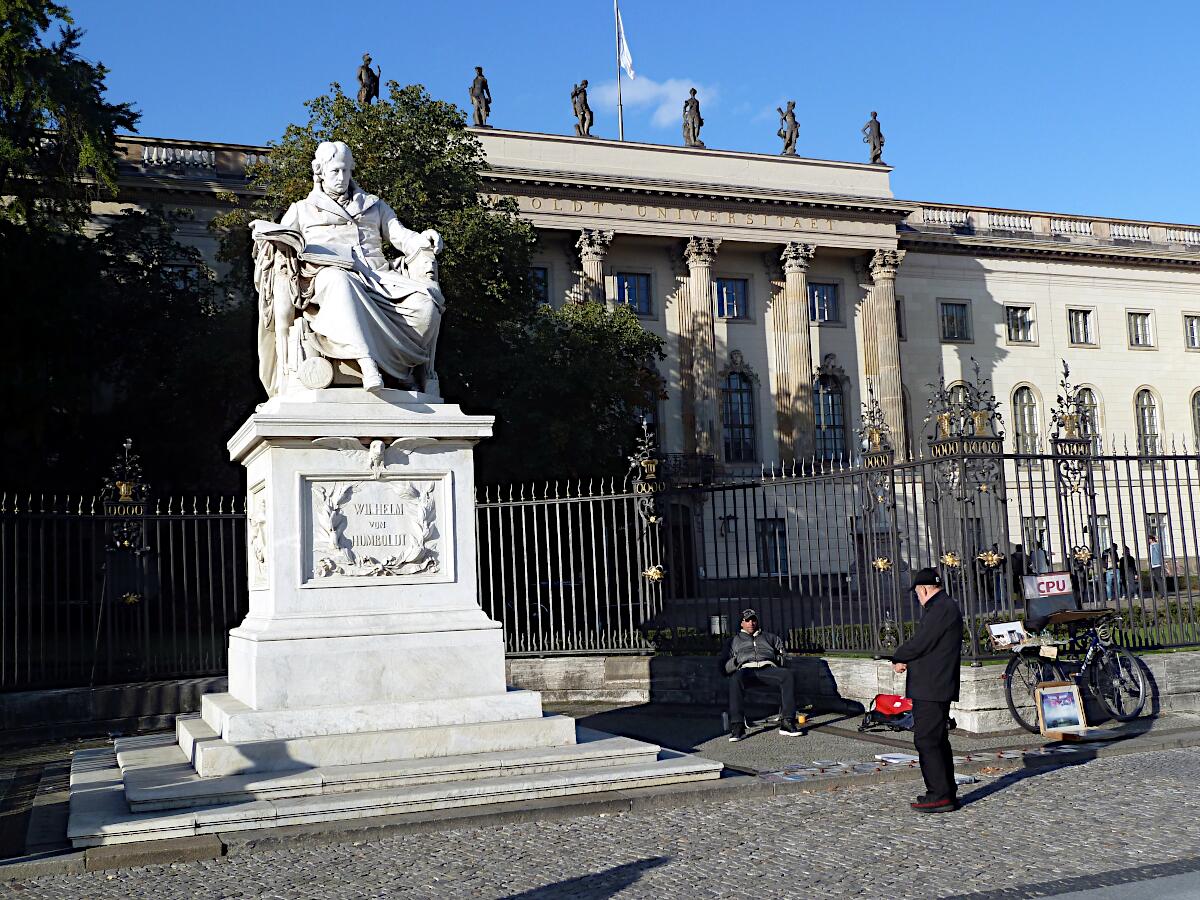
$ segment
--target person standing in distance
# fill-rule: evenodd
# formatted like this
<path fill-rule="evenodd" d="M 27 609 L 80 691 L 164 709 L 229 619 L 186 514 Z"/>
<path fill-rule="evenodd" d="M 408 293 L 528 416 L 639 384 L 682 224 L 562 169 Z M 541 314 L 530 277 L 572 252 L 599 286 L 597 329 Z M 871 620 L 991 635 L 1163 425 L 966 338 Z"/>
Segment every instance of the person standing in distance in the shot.
<path fill-rule="evenodd" d="M 913 636 L 893 652 L 890 658 L 896 673 L 907 673 L 906 695 L 913 701 L 914 739 L 927 792 L 910 805 L 914 810 L 931 813 L 953 811 L 958 808 L 952 751 L 948 736 L 950 703 L 959 699 L 963 620 L 958 603 L 943 590 L 941 576 L 935 568 L 925 568 L 915 574 L 912 586 L 923 609 L 921 620 Z"/>

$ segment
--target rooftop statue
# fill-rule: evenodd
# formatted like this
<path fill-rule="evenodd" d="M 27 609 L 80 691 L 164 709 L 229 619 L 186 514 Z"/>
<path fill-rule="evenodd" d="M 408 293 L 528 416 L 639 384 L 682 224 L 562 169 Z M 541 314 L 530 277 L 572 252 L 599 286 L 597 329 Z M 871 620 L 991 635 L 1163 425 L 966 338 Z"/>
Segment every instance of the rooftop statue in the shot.
<path fill-rule="evenodd" d="M 575 126 L 575 132 L 577 136 L 590 137 L 590 129 L 593 123 L 593 114 L 588 103 L 587 93 L 588 82 L 585 78 L 581 83 L 573 86 L 571 95 L 574 114 L 578 121 Z"/>
<path fill-rule="evenodd" d="M 780 155 L 796 155 L 796 145 L 799 131 L 799 127 L 794 111 L 795 101 L 789 100 L 786 105 L 786 110 L 777 108 L 780 118 L 780 126 L 777 132 L 777 136 L 784 140 L 784 144 Z"/>
<path fill-rule="evenodd" d="M 699 140 L 700 129 L 705 124 L 700 113 L 700 105 L 695 88 L 691 88 L 689 98 L 683 103 L 683 115 L 682 128 L 685 147 L 704 148 L 704 143 Z"/>
<path fill-rule="evenodd" d="M 877 117 L 877 112 L 871 111 L 870 120 L 862 127 L 863 142 L 869 144 L 870 150 L 870 163 L 883 165 L 882 152 L 885 141 Z"/>
<path fill-rule="evenodd" d="M 469 94 L 473 109 L 473 123 L 475 127 L 491 127 L 486 123 L 489 116 L 492 98 L 487 80 L 483 73 L 482 67 L 476 66 L 475 70 L 476 74 L 469 89 Z"/>
<path fill-rule="evenodd" d="M 354 159 L 345 142 L 321 142 L 312 161 L 314 188 L 306 198 L 290 206 L 279 224 L 259 219 L 251 223 L 254 244 L 255 284 L 259 297 L 259 344 L 260 378 L 270 396 L 296 389 L 328 387 L 333 381 L 335 363 L 342 375 L 358 375 L 365 390 L 379 392 L 387 375 L 399 386 L 440 394 L 432 360 L 445 301 L 438 285 L 436 255 L 444 246 L 437 231 L 413 232 L 400 223 L 387 203 L 363 190 L 353 179 Z M 393 262 L 384 255 L 385 240 L 403 254 Z"/>
<path fill-rule="evenodd" d="M 381 70 L 377 65 L 373 71 L 371 67 L 372 57 L 367 53 L 363 53 L 363 61 L 357 72 L 357 77 L 360 87 L 357 98 L 359 104 L 363 106 L 368 105 L 379 96 Z"/>

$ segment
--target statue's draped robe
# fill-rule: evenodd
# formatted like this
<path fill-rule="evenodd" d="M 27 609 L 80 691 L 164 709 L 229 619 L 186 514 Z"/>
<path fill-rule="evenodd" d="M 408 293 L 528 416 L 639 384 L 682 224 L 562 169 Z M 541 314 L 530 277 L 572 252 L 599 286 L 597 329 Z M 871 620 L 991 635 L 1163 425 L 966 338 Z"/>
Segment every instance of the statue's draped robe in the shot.
<path fill-rule="evenodd" d="M 409 380 L 413 368 L 427 363 L 445 302 L 436 284 L 409 278 L 393 270 L 383 251 L 383 240 L 388 240 L 409 259 L 429 244 L 427 239 L 403 226 L 387 203 L 363 191 L 355 184 L 345 207 L 318 189 L 288 209 L 279 225 L 302 232 L 305 254 L 319 254 L 351 264 L 351 269 L 305 261 L 300 265 L 302 296 L 319 309 L 306 312 L 320 352 L 329 358 L 352 360 L 370 357 L 382 370 L 402 380 Z"/>

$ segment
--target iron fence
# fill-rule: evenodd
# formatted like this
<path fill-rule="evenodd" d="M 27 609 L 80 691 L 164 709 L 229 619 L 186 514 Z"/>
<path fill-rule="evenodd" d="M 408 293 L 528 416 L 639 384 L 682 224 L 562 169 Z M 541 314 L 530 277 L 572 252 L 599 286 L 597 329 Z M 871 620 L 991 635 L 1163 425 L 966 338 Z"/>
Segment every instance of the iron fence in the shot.
<path fill-rule="evenodd" d="M 75 686 L 222 674 L 226 669 L 227 634 L 248 612 L 248 586 L 245 572 L 246 518 L 242 499 L 199 497 L 115 503 L 103 498 L 0 495 L 0 691 Z"/>

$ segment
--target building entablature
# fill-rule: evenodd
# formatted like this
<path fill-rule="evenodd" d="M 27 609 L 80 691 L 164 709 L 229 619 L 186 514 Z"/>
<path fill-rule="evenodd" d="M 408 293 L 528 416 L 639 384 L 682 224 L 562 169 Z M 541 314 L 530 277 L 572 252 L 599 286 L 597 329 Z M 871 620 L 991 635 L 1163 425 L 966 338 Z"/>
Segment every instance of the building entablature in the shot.
<path fill-rule="evenodd" d="M 1177 224 L 945 204 L 920 204 L 898 227 L 898 245 L 909 250 L 932 253 L 1004 257 L 1027 257 L 1157 267 L 1200 267 L 1200 227 Z"/>

